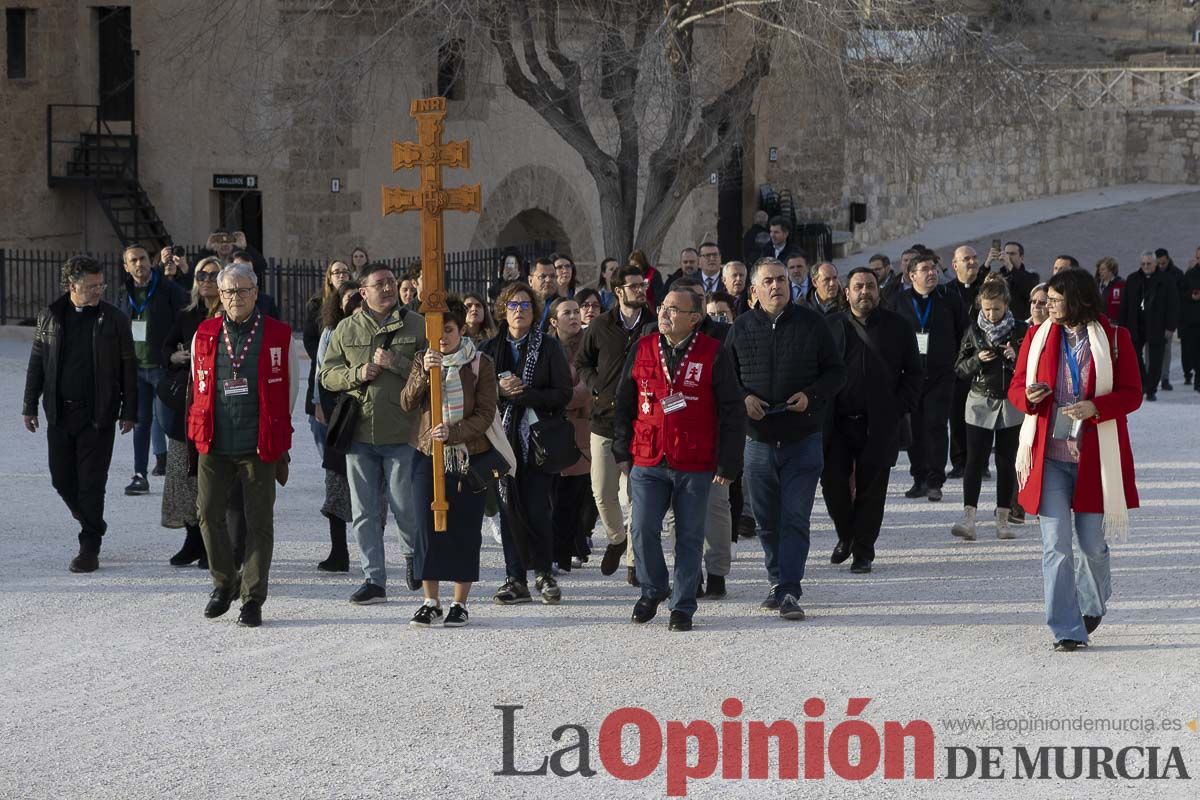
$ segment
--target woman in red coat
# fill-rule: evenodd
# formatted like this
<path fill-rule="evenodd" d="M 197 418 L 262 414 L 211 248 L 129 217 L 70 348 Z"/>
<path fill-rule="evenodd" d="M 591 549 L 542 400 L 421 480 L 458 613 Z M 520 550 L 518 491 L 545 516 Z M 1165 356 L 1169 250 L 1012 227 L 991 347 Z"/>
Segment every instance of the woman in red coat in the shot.
<path fill-rule="evenodd" d="M 1021 429 L 1017 463 L 1021 505 L 1039 516 L 1043 539 L 1043 571 L 1047 622 L 1056 639 L 1055 650 L 1070 651 L 1087 644 L 1089 634 L 1099 625 L 1111 592 L 1108 540 L 1123 542 L 1128 536 L 1128 510 L 1139 506 L 1126 419 L 1143 401 L 1138 361 L 1128 331 L 1111 323 L 1102 313 L 1096 281 L 1083 270 L 1069 270 L 1058 273 L 1047 283 L 1049 320 L 1026 335 L 1008 393 L 1010 402 L 1027 415 Z M 1072 555 L 1073 528 L 1078 537 L 1078 561 Z"/>

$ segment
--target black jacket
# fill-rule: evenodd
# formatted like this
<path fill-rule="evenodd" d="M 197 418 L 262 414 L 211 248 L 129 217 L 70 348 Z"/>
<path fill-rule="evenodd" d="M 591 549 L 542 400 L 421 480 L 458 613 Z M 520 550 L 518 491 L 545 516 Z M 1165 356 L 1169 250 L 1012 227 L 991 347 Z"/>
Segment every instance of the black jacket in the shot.
<path fill-rule="evenodd" d="M 92 340 L 93 348 L 94 394 L 91 405 L 93 423 L 106 428 L 119 420 L 135 422 L 137 418 L 137 366 L 129 318 L 113 305 L 101 300 Z M 59 412 L 58 381 L 63 355 L 65 315 L 73 312 L 69 296 L 65 294 L 39 314 L 27 371 L 22 414 L 26 416 L 37 416 L 38 400 L 41 396 L 48 426 L 56 425 Z"/>
<path fill-rule="evenodd" d="M 1127 277 L 1121 304 L 1120 323 L 1130 331 L 1133 341 L 1139 343 L 1165 338 L 1166 332 L 1176 330 L 1179 324 L 1180 294 L 1172 278 L 1168 275 L 1157 271 L 1148 276 L 1138 269 Z"/>
<path fill-rule="evenodd" d="M 829 405 L 845 381 L 845 369 L 824 318 L 812 310 L 789 302 L 775 321 L 760 307 L 735 319 L 724 344 L 733 357 L 734 367 L 744 394 L 756 396 L 770 406 L 784 403 L 794 394 L 803 391 L 809 399 L 808 409 L 801 413 L 789 411 L 767 415 L 761 420 L 749 420 L 749 436 L 758 441 L 782 444 L 801 440 L 821 429 Z"/>
<path fill-rule="evenodd" d="M 888 310 L 897 311 L 897 301 L 901 294 L 906 288 L 901 275 L 898 271 L 893 271 L 891 277 L 887 279 L 886 283 L 880 286 L 880 307 Z"/>
<path fill-rule="evenodd" d="M 1200 266 L 1193 266 L 1184 274 L 1183 293 L 1181 298 L 1180 329 L 1184 329 L 1200 327 Z M 1193 294 L 1198 295 L 1194 300 Z"/>
<path fill-rule="evenodd" d="M 593 402 L 590 428 L 593 433 L 606 438 L 613 438 L 613 416 L 617 388 L 624 371 L 627 356 L 641 335 L 644 325 L 655 318 L 648 308 L 642 311 L 642 322 L 629 331 L 621 320 L 619 303 L 592 322 L 584 333 L 584 338 L 574 363 L 578 376 L 592 392 Z"/>
<path fill-rule="evenodd" d="M 306 415 L 311 416 L 315 414 L 315 407 L 312 400 L 314 384 L 316 379 L 316 356 L 322 330 L 321 321 L 323 298 L 321 294 L 316 294 L 307 301 L 306 308 L 306 316 L 302 334 L 304 348 L 310 360 L 310 367 L 304 401 Z"/>
<path fill-rule="evenodd" d="M 963 306 L 969 321 L 972 317 L 978 293 L 990 271 L 987 267 L 981 267 L 975 281 L 968 286 L 964 286 L 955 275 L 951 282 L 945 284 L 946 290 L 957 295 Z M 1024 317 L 1019 316 L 1014 311 L 1014 317 L 1019 320 L 1027 319 L 1028 315 Z M 1028 295 L 1026 295 L 1026 304 L 1028 304 Z"/>
<path fill-rule="evenodd" d="M 155 286 L 154 295 L 147 301 L 146 316 L 147 325 L 146 342 L 152 355 L 157 355 L 161 352 L 163 339 L 170 330 L 177 315 L 188 305 L 189 297 L 179 284 L 165 277 L 157 269 L 152 272 L 151 285 Z M 132 277 L 126 274 L 125 281 L 124 313 L 131 318 L 133 310 L 130 301 L 135 287 Z"/>
<path fill-rule="evenodd" d="M 521 413 L 526 408 L 532 409 L 542 417 L 561 413 L 570 401 L 574 385 L 562 346 L 555 337 L 543 336 L 541 348 L 531 381 L 519 397 L 511 399 L 500 397 L 501 404 L 511 402 Z M 497 375 L 507 371 L 520 378 L 523 373 L 529 341 L 528 335 L 520 348 L 518 361 L 514 363 L 508 341 L 507 328 L 483 344 L 481 350 L 493 359 Z"/>
<path fill-rule="evenodd" d="M 1010 309 L 1017 320 L 1027 320 L 1030 316 L 1030 293 L 1041 281 L 1039 274 L 1031 271 L 1026 267 L 1022 266 L 1020 270 L 1010 271 L 1000 269 L 997 273 L 1006 279 L 1010 293 Z"/>
<path fill-rule="evenodd" d="M 971 392 L 993 399 L 1005 399 L 1014 373 L 1015 361 L 1010 361 L 1001 354 L 995 359 L 985 362 L 979 358 L 980 352 L 994 347 L 1002 349 L 1004 344 L 1010 344 L 1018 354 L 1029 327 L 1026 322 L 1017 319 L 1013 329 L 1007 337 L 996 345 L 989 344 L 977 321 L 972 323 L 962 340 L 956 365 L 956 372 L 959 377 L 971 381 Z"/>
<path fill-rule="evenodd" d="M 933 302 L 924 330 L 929 333 L 928 352 L 920 358 L 927 379 L 934 379 L 954 371 L 959 346 L 968 326 L 967 313 L 957 295 L 950 291 L 944 286 L 937 286 L 929 296 L 928 300 L 924 300 L 910 287 L 897 296 L 895 311 L 909 323 L 913 331 L 919 333 L 922 329 L 914 303 L 923 309 L 926 302 Z"/>
<path fill-rule="evenodd" d="M 717 413 L 717 429 L 714 433 L 717 450 L 717 462 L 716 475 L 732 481 L 741 473 L 746 431 L 746 415 L 744 401 L 727 350 L 718 348 L 712 368 L 712 387 Z M 628 378 L 637 356 L 636 347 L 629 353 L 617 393 L 614 421 L 613 455 L 618 464 L 632 463 L 631 446 L 634 421 L 638 412 L 637 385 Z M 664 338 L 660 345 L 665 348 L 669 346 Z M 661 336 L 656 331 L 649 336 Z"/>
<path fill-rule="evenodd" d="M 179 364 L 172 364 L 169 359 L 181 344 L 186 351 L 191 349 L 194 336 L 199 326 L 207 317 L 207 310 L 202 305 L 189 311 L 185 310 L 177 316 L 171 329 L 163 339 L 161 358 L 166 367 L 168 379 L 190 381 L 190 362 Z M 171 439 L 182 442 L 187 442 L 186 431 L 186 416 L 186 412 L 173 414 L 171 429 L 165 432 Z M 185 392 L 185 398 L 190 397 L 190 392 Z"/>
<path fill-rule="evenodd" d="M 878 307 L 862 325 L 849 311 L 833 315 L 827 319 L 838 353 L 842 356 L 847 372 L 846 382 L 837 395 L 827 431 L 832 432 L 840 417 L 866 415 L 868 428 L 866 451 L 889 464 L 898 450 L 899 421 L 917 408 L 923 381 L 923 374 L 914 333 L 910 325 L 896 313 Z M 874 351 L 864 343 L 856 329 L 864 331 L 874 346 Z"/>

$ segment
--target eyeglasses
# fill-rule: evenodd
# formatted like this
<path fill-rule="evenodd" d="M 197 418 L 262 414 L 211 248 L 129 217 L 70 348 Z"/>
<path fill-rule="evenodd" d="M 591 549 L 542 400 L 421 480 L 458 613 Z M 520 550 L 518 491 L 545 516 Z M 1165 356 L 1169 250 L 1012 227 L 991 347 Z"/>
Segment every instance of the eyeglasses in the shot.
<path fill-rule="evenodd" d="M 670 318 L 674 318 L 681 314 L 690 314 L 697 313 L 696 311 L 688 309 L 688 310 L 673 306 L 663 306 L 659 311 L 660 314 L 664 314 Z"/>
<path fill-rule="evenodd" d="M 510 311 L 524 311 L 532 309 L 532 301 L 508 301 L 506 304 L 506 308 Z"/>
<path fill-rule="evenodd" d="M 235 297 L 245 297 L 255 291 L 255 287 L 238 287 L 240 288 L 228 289 L 224 289 L 220 290 L 220 295 L 228 299 L 231 299 Z"/>
<path fill-rule="evenodd" d="M 195 280 L 202 282 L 214 282 L 217 280 L 218 272 L 216 271 L 203 270 L 195 273 Z"/>
<path fill-rule="evenodd" d="M 1065 305 L 1066 302 L 1065 298 L 1057 298 L 1051 297 L 1047 299 L 1046 304 L 1048 306 L 1058 306 Z"/>
<path fill-rule="evenodd" d="M 334 270 L 330 272 L 330 277 L 350 277 L 352 273 L 348 270 L 342 270 Z"/>
<path fill-rule="evenodd" d="M 1031 302 L 1031 307 L 1044 307 L 1048 305 L 1048 300 L 1035 300 Z"/>
<path fill-rule="evenodd" d="M 387 279 L 379 281 L 373 283 L 365 284 L 365 288 L 371 289 L 377 291 L 383 291 L 395 288 L 397 284 L 395 280 Z"/>
<path fill-rule="evenodd" d="M 646 288 L 646 284 L 644 281 L 637 283 L 629 283 L 621 284 L 621 287 L 628 290 L 639 291 L 644 291 Z"/>
<path fill-rule="evenodd" d="M 593 301 L 591 302 L 586 302 L 582 304 L 581 309 L 600 310 L 602 307 L 600 303 Z"/>
<path fill-rule="evenodd" d="M 84 284 L 80 283 L 74 285 L 75 290 L 81 293 L 90 292 L 103 292 L 107 287 L 107 283 L 89 284 Z"/>

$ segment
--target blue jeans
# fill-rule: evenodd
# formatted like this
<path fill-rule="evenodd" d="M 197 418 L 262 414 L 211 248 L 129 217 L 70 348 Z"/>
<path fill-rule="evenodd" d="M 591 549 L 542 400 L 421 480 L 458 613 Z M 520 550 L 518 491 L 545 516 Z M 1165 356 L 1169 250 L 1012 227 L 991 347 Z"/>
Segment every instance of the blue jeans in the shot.
<path fill-rule="evenodd" d="M 697 609 L 696 592 L 701 574 L 701 564 L 708 510 L 708 499 L 713 477 L 713 472 L 685 472 L 663 467 L 634 466 L 631 471 L 629 482 L 632 507 L 631 527 L 637 575 L 643 599 L 660 599 L 670 594 L 669 609 L 692 616 Z M 663 553 L 661 537 L 663 520 L 668 508 L 673 508 L 675 516 L 675 550 L 674 583 L 672 588 Z"/>
<path fill-rule="evenodd" d="M 327 426 L 317 420 L 315 416 L 310 415 L 308 418 L 311 434 L 312 433 L 318 454 L 324 459 L 324 446 L 327 430 Z"/>
<path fill-rule="evenodd" d="M 747 439 L 744 454 L 744 478 L 763 546 L 768 576 L 778 599 L 789 593 L 799 598 L 810 545 L 810 518 L 816 490 L 823 467 L 823 449 L 822 434 L 817 432 L 800 441 L 779 446 Z"/>
<path fill-rule="evenodd" d="M 134 455 L 135 459 L 134 472 L 141 475 L 148 474 L 148 461 L 151 442 L 156 456 L 166 454 L 167 448 L 165 431 L 170 428 L 172 420 L 171 412 L 156 395 L 156 389 L 165 372 L 161 367 L 146 368 L 138 367 L 137 372 L 138 412 L 134 432 Z"/>
<path fill-rule="evenodd" d="M 1081 616 L 1103 616 L 1111 593 L 1110 557 L 1103 533 L 1103 515 L 1098 513 L 1073 513 L 1071 507 L 1078 469 L 1076 464 L 1047 459 L 1044 463 L 1043 483 L 1038 513 L 1043 541 L 1043 571 L 1046 620 L 1056 640 L 1067 639 L 1083 642 L 1089 640 Z M 1072 534 L 1072 517 L 1077 540 Z"/>
<path fill-rule="evenodd" d="M 346 457 L 346 468 L 351 497 L 353 532 L 361 554 L 361 563 L 365 579 L 372 584 L 386 588 L 386 564 L 384 548 L 384 520 L 381 504 L 390 505 L 399 529 L 402 555 L 407 559 L 414 556 L 418 526 L 411 485 L 412 463 L 415 451 L 407 444 L 375 445 L 355 441 Z"/>

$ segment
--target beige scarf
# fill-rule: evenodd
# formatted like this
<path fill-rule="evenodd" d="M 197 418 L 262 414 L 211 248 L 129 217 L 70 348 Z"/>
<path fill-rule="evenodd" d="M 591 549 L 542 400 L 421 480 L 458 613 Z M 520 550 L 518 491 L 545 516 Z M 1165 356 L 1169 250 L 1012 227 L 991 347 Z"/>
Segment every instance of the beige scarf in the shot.
<path fill-rule="evenodd" d="M 1127 543 L 1129 534 L 1128 513 L 1125 497 L 1117 423 L 1112 419 L 1097 424 L 1104 517 L 1103 528 L 1106 538 L 1113 543 Z M 1097 322 L 1090 322 L 1087 327 L 1095 381 L 1094 398 L 1113 392 L 1113 364 L 1109 341 L 1103 327 Z M 1037 414 L 1027 414 L 1021 426 L 1016 464 L 1019 485 L 1023 489 L 1032 471 L 1032 450 L 1037 430 Z M 1039 362 L 1053 323 L 1046 322 L 1039 326 L 1032 338 L 1027 361 L 1026 386 L 1030 386 L 1037 382 Z"/>

